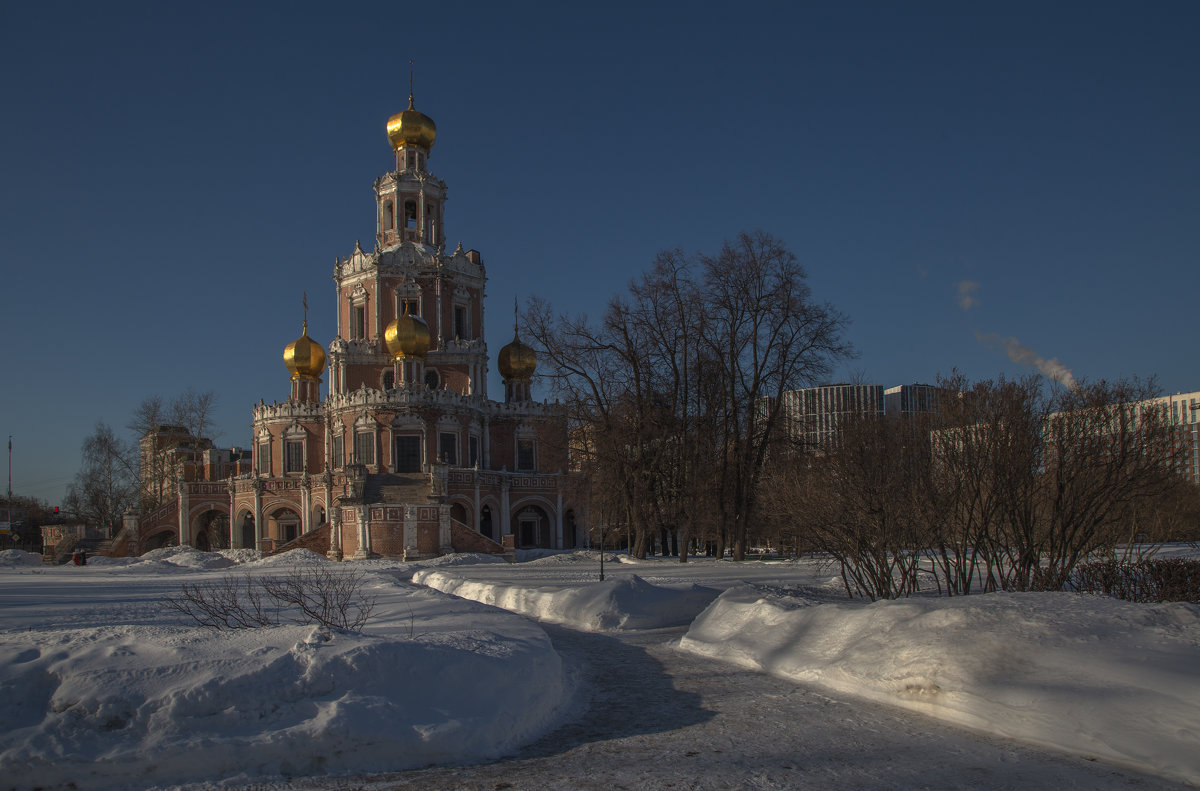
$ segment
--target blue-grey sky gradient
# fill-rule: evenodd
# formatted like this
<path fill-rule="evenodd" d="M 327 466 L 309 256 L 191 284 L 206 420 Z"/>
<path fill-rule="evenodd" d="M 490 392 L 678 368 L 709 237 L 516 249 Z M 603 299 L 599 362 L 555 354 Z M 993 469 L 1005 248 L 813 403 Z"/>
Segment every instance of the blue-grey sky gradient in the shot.
<path fill-rule="evenodd" d="M 1165 392 L 1200 390 L 1193 323 L 1200 244 L 1200 4 L 1192 2 L 467 3 L 37 3 L 20 0 L 0 9 L 0 73 L 4 74 L 0 222 L 4 285 L 0 292 L 0 435 L 13 434 L 13 492 L 58 502 L 78 466 L 79 444 L 99 420 L 123 430 L 135 405 L 149 394 L 171 397 L 189 387 L 218 392 L 217 428 L 222 445 L 248 444 L 251 404 L 288 396 L 282 348 L 300 333 L 302 293 L 308 292 L 310 335 L 326 344 L 334 334 L 333 259 L 374 243 L 373 180 L 394 165 L 383 124 L 407 103 L 410 58 L 416 60 L 415 104 L 439 125 L 430 168 L 448 183 L 447 238 L 482 252 L 488 273 L 487 340 L 494 355 L 511 336 L 512 299 L 538 293 L 563 310 L 594 315 L 664 248 L 711 251 L 741 230 L 763 229 L 785 241 L 806 266 L 814 294 L 851 317 L 849 338 L 861 353 L 834 377 L 892 385 L 930 380 L 956 367 L 973 379 L 1027 373 L 1004 352 L 1007 337 L 1087 379 L 1156 375 Z"/>

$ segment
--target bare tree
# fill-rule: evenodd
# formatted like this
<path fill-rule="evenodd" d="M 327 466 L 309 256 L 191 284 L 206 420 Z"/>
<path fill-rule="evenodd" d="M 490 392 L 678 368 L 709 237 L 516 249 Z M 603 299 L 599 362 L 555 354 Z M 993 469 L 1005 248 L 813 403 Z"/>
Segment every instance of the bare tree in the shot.
<path fill-rule="evenodd" d="M 789 458 L 776 458 L 762 496 L 763 513 L 783 514 L 802 523 L 807 543 L 814 549 L 825 553 L 838 565 L 847 594 L 876 600 L 902 597 L 917 590 L 923 535 L 928 515 L 927 491 L 930 466 L 927 439 L 916 425 L 904 418 L 866 414 L 847 418 L 827 447 L 819 454 L 802 452 Z"/>
<path fill-rule="evenodd" d="M 720 411 L 718 502 L 722 528 L 720 537 L 732 540 L 735 559 L 744 559 L 748 527 L 756 517 L 757 499 L 768 450 L 781 422 L 782 393 L 811 385 L 828 374 L 835 362 L 852 354 L 849 346 L 841 337 L 847 319 L 827 304 L 814 302 L 798 259 L 778 240 L 760 231 L 740 234 L 733 242 L 726 242 L 716 255 L 703 257 L 703 309 L 708 321 L 703 338 L 722 385 Z"/>
<path fill-rule="evenodd" d="M 67 511 L 91 523 L 114 531 L 120 528 L 123 514 L 137 501 L 138 492 L 137 463 L 136 449 L 116 436 L 110 427 L 103 423 L 98 423 L 94 432 L 83 441 L 81 452 L 81 466 L 73 483 L 68 486 L 64 504 Z"/>
<path fill-rule="evenodd" d="M 196 461 L 198 453 L 211 445 L 212 435 L 211 415 L 217 396 L 211 391 L 200 393 L 190 388 L 168 403 L 159 394 L 146 398 L 135 408 L 128 426 L 138 437 L 143 510 L 155 509 L 169 498 L 170 484 L 179 473 L 183 461 Z"/>
<path fill-rule="evenodd" d="M 555 315 L 543 301 L 531 300 L 524 324 L 546 363 L 546 378 L 571 409 L 577 432 L 586 433 L 589 467 L 595 483 L 593 503 L 613 521 L 632 526 L 634 555 L 644 555 L 651 532 L 677 535 L 686 561 L 691 530 L 706 514 L 717 514 L 705 531 L 712 530 L 720 553 L 731 539 L 738 559 L 744 557 L 747 526 L 753 521 L 756 491 L 770 439 L 778 423 L 778 395 L 826 373 L 833 361 L 849 353 L 839 336 L 845 320 L 828 306 L 814 303 L 794 256 L 768 234 L 742 234 L 714 256 L 688 256 L 677 250 L 660 253 L 650 270 L 630 285 L 627 297 L 614 298 L 597 327 L 583 319 Z"/>

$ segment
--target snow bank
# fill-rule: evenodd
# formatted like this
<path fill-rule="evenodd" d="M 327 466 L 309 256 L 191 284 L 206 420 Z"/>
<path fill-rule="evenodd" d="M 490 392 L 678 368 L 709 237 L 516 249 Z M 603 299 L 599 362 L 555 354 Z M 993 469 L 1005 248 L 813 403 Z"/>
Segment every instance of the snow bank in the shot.
<path fill-rule="evenodd" d="M 87 565 L 90 567 L 124 567 L 134 565 L 143 562 L 140 557 L 120 557 L 114 558 L 101 555 L 92 555 L 87 558 Z"/>
<path fill-rule="evenodd" d="M 140 559 L 144 562 L 159 562 L 181 567 L 197 569 L 222 569 L 234 565 L 233 560 L 218 553 L 201 551 L 189 546 L 176 546 L 156 549 L 143 554 Z"/>
<path fill-rule="evenodd" d="M 324 555 L 305 548 L 297 548 L 278 554 L 265 557 L 258 560 L 250 561 L 246 565 L 251 567 L 264 566 L 294 566 L 299 565 L 303 566 L 331 564 L 336 562 Z"/>
<path fill-rule="evenodd" d="M 585 631 L 600 631 L 657 628 L 688 623 L 717 597 L 719 591 L 694 585 L 682 590 L 655 586 L 634 575 L 572 587 L 532 587 L 527 585 L 471 580 L 450 572 L 424 568 L 413 575 L 413 582 L 465 598 Z"/>
<path fill-rule="evenodd" d="M 777 674 L 801 682 L 912 709 L 973 728 L 1089 755 L 1194 783 L 1200 782 L 1200 688 L 1196 675 L 1200 662 L 1200 607 L 1187 604 L 1137 605 L 1110 599 L 1069 594 L 995 594 L 945 599 L 913 599 L 862 604 L 821 604 L 769 586 L 742 586 L 727 591 L 694 621 L 681 643 L 681 649 Z"/>
<path fill-rule="evenodd" d="M 418 562 L 421 567 L 442 567 L 481 564 L 508 564 L 503 556 L 483 553 L 453 553 Z"/>
<path fill-rule="evenodd" d="M 600 561 L 599 551 L 583 550 L 566 552 L 557 552 L 553 554 L 542 554 L 525 561 L 521 561 L 524 566 L 530 567 L 553 566 L 583 564 L 598 565 Z M 610 553 L 605 553 L 605 563 L 616 563 L 618 555 Z"/>
<path fill-rule="evenodd" d="M 44 563 L 40 554 L 14 549 L 7 550 L 0 551 L 0 567 L 17 567 L 40 566 Z"/>
<path fill-rule="evenodd" d="M 180 567 L 167 576 L 153 560 L 118 570 L 63 566 L 37 575 L 0 575 L 0 596 L 20 611 L 0 624 L 0 733 L 6 734 L 0 748 L 4 787 L 90 789 L 144 787 L 227 778 L 246 783 L 268 777 L 393 771 L 436 763 L 482 761 L 508 753 L 553 728 L 567 708 L 571 692 L 561 660 L 542 630 L 525 619 L 369 574 L 369 594 L 379 597 L 374 617 L 362 634 L 297 625 L 218 633 L 199 628 L 158 602 L 164 592 L 179 593 L 179 584 L 221 579 L 228 571 L 195 571 Z"/>
<path fill-rule="evenodd" d="M 231 560 L 235 564 L 242 564 L 260 560 L 262 556 L 261 552 L 255 549 L 243 548 L 237 548 L 233 549 L 228 549 L 218 550 L 217 553 Z"/>

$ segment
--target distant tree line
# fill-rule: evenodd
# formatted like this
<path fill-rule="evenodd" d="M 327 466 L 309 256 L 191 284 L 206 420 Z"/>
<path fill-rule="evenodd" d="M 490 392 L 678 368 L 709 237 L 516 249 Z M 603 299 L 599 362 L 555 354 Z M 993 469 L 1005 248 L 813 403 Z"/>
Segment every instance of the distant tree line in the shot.
<path fill-rule="evenodd" d="M 1070 388 L 1050 385 L 1042 376 L 971 383 L 956 375 L 941 382 L 938 412 L 913 415 L 864 415 L 850 418 L 820 454 L 792 447 L 771 468 L 765 510 L 776 526 L 793 525 L 806 548 L 828 554 L 836 562 L 848 593 L 876 599 L 902 596 L 924 587 L 955 595 L 992 591 L 1058 590 L 1065 587 L 1081 563 L 1136 553 L 1170 538 L 1193 538 L 1200 507 L 1197 489 L 1185 475 L 1191 452 L 1190 427 L 1177 425 L 1166 411 L 1146 403 L 1158 393 L 1152 382 L 1081 382 Z"/>

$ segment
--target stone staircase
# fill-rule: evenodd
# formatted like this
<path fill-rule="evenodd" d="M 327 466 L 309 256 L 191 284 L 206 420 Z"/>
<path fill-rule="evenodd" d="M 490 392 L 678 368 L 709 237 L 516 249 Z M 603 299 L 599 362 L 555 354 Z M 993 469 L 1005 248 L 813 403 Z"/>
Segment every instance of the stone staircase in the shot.
<path fill-rule="evenodd" d="M 305 548 L 321 555 L 327 555 L 330 549 L 331 541 L 331 526 L 327 523 L 279 546 L 264 555 L 269 556 L 277 555 L 298 548 Z"/>

